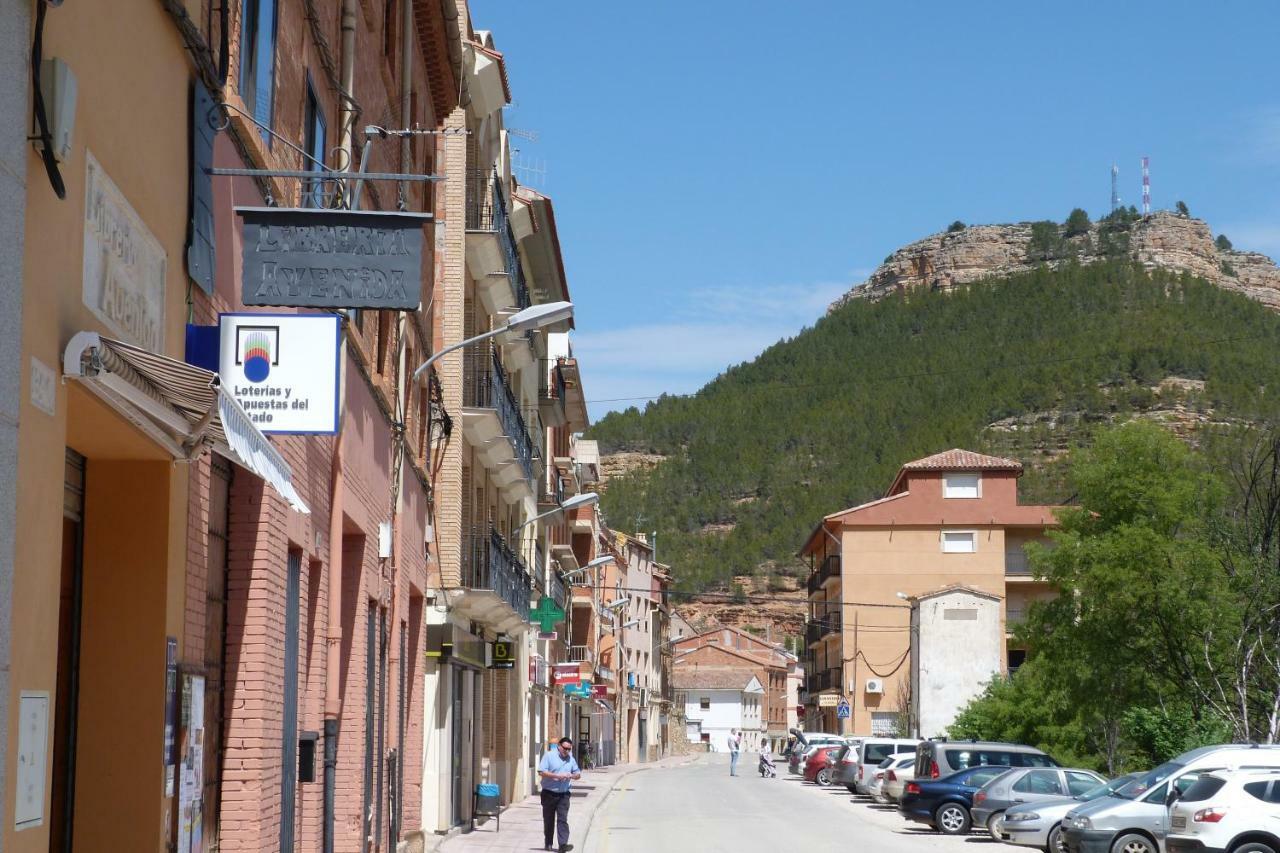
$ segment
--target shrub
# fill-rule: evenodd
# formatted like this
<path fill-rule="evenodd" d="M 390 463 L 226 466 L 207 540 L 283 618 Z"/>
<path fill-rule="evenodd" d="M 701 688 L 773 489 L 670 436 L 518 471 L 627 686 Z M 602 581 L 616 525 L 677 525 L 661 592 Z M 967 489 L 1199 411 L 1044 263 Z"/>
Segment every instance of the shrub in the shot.
<path fill-rule="evenodd" d="M 1087 212 L 1080 208 L 1075 208 L 1070 213 L 1065 224 L 1065 236 L 1069 238 L 1083 235 L 1088 233 L 1091 224 Z"/>
<path fill-rule="evenodd" d="M 1233 251 L 1233 244 L 1225 234 L 1219 234 L 1215 240 L 1215 246 L 1220 251 Z"/>
<path fill-rule="evenodd" d="M 953 233 L 965 230 L 967 226 L 964 222 L 957 220 L 950 224 L 947 229 L 947 233 Z"/>

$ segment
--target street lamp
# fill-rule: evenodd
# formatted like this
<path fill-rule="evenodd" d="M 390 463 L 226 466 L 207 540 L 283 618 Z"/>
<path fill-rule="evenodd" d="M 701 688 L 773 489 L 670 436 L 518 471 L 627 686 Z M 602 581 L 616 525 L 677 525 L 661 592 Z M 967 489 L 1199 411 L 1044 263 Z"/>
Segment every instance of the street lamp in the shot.
<path fill-rule="evenodd" d="M 570 510 L 596 504 L 599 500 L 599 493 L 589 492 L 572 496 L 554 508 L 531 518 L 521 523 L 515 530 L 517 534 L 526 526 L 541 519 L 553 516 L 559 516 Z"/>
<path fill-rule="evenodd" d="M 620 627 L 624 629 L 630 628 L 636 626 L 640 624 L 640 620 L 637 619 L 630 622 L 624 624 Z"/>
<path fill-rule="evenodd" d="M 573 571 L 566 573 L 562 576 L 566 580 L 575 576 L 613 561 L 615 558 L 611 556 L 604 556 L 593 559 L 587 564 Z"/>
<path fill-rule="evenodd" d="M 573 306 L 571 302 L 563 301 L 531 306 L 520 311 L 511 316 L 505 325 L 445 347 L 432 355 L 414 371 L 413 378 L 416 383 L 422 375 L 436 361 L 447 354 L 479 342 L 510 332 L 523 332 L 548 326 L 572 318 Z"/>

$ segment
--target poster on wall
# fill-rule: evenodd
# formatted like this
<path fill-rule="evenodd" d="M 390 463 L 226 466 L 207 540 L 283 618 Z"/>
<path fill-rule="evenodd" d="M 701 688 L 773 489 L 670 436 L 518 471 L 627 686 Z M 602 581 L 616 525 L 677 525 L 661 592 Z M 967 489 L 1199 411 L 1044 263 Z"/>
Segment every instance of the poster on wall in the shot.
<path fill-rule="evenodd" d="M 179 766 L 178 835 L 177 853 L 203 853 L 203 801 L 205 677 L 198 675 L 184 674 L 182 689 L 182 708 L 179 738 L 180 760 Z"/>
<path fill-rule="evenodd" d="M 178 708 L 178 685 L 177 640 L 173 637 L 166 637 L 165 709 L 165 714 L 163 756 L 165 784 L 164 785 L 164 797 L 172 797 L 174 793 L 174 778 L 176 759 L 176 732 Z"/>
<path fill-rule="evenodd" d="M 340 317 L 336 315 L 262 314 L 237 313 L 221 315 L 219 369 L 222 386 L 235 397 L 258 429 L 267 434 L 332 434 L 337 431 L 340 372 Z"/>

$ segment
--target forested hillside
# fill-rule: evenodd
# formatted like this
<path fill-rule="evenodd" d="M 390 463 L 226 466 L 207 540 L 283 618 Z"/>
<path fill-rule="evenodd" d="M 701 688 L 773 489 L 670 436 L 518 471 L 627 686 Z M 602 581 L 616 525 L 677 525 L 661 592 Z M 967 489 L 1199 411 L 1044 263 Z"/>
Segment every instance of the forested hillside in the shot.
<path fill-rule="evenodd" d="M 851 300 L 796 336 L 727 371 L 691 398 L 661 398 L 646 407 L 608 415 L 591 430 L 606 453 L 624 450 L 666 455 L 654 470 L 613 478 L 602 501 L 611 524 L 658 531 L 661 559 L 679 566 L 679 583 L 686 591 L 723 587 L 734 574 L 804 572 L 794 552 L 822 515 L 881 496 L 902 462 L 955 446 L 1017 454 L 1031 467 L 1023 482 L 1024 500 L 1063 501 L 1069 497 L 1055 472 L 1054 451 L 1033 440 L 1009 440 L 1010 432 L 988 429 L 995 422 L 1037 413 L 1070 444 L 1085 442 L 1097 425 L 1128 413 L 1177 410 L 1190 422 L 1255 418 L 1274 409 L 1275 388 L 1280 388 L 1280 317 L 1239 294 L 1227 292 L 1198 279 L 1118 262 L 1072 266 L 980 282 L 944 293 L 920 290 L 875 301 Z"/>

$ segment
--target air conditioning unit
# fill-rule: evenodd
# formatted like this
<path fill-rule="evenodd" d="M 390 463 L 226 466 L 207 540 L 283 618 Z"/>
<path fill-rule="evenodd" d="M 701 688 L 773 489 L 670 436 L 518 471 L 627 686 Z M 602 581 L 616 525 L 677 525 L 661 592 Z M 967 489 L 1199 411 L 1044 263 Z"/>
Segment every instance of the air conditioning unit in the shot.
<path fill-rule="evenodd" d="M 876 678 L 868 678 L 865 683 L 865 692 L 868 694 L 884 694 L 884 683 L 882 679 Z"/>

